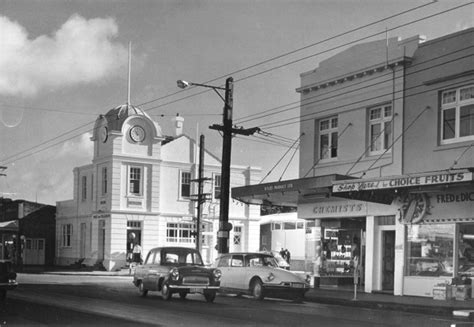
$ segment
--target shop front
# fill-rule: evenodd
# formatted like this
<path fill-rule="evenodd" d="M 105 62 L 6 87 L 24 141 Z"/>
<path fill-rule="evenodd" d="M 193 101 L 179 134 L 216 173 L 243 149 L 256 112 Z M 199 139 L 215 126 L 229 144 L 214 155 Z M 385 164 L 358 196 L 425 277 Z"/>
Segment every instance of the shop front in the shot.
<path fill-rule="evenodd" d="M 470 278 L 474 278 L 474 188 L 472 184 L 473 176 L 471 170 L 456 170 L 448 172 L 434 172 L 405 176 L 398 176 L 342 182 L 333 184 L 333 195 L 370 200 L 372 195 L 374 200 L 392 201 L 392 206 L 398 207 L 395 219 L 396 231 L 394 280 L 399 282 L 400 295 L 434 297 L 439 289 L 451 289 L 455 287 L 463 293 L 462 297 L 470 297 Z M 446 298 L 455 297 L 454 292 L 444 292 Z"/>

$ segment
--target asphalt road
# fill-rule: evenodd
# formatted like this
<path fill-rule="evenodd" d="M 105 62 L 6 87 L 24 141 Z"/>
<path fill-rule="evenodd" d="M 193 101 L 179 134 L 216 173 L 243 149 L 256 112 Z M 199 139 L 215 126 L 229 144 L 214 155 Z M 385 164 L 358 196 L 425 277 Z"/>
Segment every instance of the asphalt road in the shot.
<path fill-rule="evenodd" d="M 47 326 L 51 325 L 72 326 L 205 326 L 382 326 L 451 326 L 452 320 L 418 314 L 319 304 L 309 302 L 297 303 L 290 301 L 274 299 L 258 301 L 245 297 L 219 295 L 213 303 L 206 303 L 203 296 L 197 294 L 188 296 L 186 300 L 181 300 L 176 294 L 171 301 L 163 301 L 159 294 L 150 292 L 147 297 L 140 297 L 137 290 L 131 282 L 131 277 L 101 276 L 76 276 L 20 274 L 18 278 L 20 285 L 18 289 L 8 294 L 7 302 L 0 314 L 0 323 L 7 326 Z"/>

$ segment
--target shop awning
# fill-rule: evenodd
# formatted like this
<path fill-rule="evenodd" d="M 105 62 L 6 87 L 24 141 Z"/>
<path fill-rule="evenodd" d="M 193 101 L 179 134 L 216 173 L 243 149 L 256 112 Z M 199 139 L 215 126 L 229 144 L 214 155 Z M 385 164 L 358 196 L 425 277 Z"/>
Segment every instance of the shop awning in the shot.
<path fill-rule="evenodd" d="M 19 224 L 18 220 L 14 220 L 10 221 L 0 222 L 0 232 L 3 231 L 18 231 L 19 229 Z"/>
<path fill-rule="evenodd" d="M 285 206 L 296 207 L 298 203 L 310 198 L 328 198 L 331 193 L 331 189 L 334 181 L 350 179 L 352 177 L 341 175 L 334 174 L 330 175 L 321 176 L 297 179 L 268 183 L 244 186 L 233 188 L 231 193 L 232 198 L 245 203 L 258 205 L 265 204 L 270 204 L 280 206 Z"/>
<path fill-rule="evenodd" d="M 428 172 L 406 175 L 401 175 L 373 178 L 357 179 L 333 182 L 332 191 L 333 196 L 372 202 L 387 204 L 391 204 L 394 198 L 398 193 L 407 192 L 435 192 L 447 187 L 470 183 L 473 181 L 473 169 L 452 169 L 442 171 Z"/>

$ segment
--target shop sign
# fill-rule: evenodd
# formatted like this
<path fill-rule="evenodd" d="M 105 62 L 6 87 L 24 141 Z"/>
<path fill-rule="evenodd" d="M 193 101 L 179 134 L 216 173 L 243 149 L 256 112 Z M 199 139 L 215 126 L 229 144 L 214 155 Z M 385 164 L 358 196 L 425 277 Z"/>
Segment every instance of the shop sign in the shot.
<path fill-rule="evenodd" d="M 95 219 L 110 218 L 110 214 L 108 213 L 103 213 L 101 214 L 94 214 L 93 213 L 92 218 Z"/>
<path fill-rule="evenodd" d="M 464 182 L 473 180 L 473 176 L 471 172 L 457 172 L 455 173 L 443 173 L 418 176 L 406 176 L 394 177 L 385 179 L 351 182 L 347 182 L 333 185 L 333 193 L 372 190 L 376 190 L 396 188 L 416 186 L 420 186 L 444 184 Z"/>
<path fill-rule="evenodd" d="M 306 234 L 305 234 L 307 242 L 308 241 L 316 241 L 321 239 L 321 227 L 310 227 L 306 229 Z"/>

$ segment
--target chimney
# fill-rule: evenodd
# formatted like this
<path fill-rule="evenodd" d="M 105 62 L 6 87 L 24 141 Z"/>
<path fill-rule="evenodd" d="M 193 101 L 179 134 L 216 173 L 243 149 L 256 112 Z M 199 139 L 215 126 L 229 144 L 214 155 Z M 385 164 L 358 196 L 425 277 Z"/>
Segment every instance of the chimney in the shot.
<path fill-rule="evenodd" d="M 179 117 L 179 112 L 172 120 L 174 124 L 175 129 L 174 130 L 175 137 L 178 137 L 182 135 L 183 134 L 183 130 L 184 118 L 180 116 Z"/>

